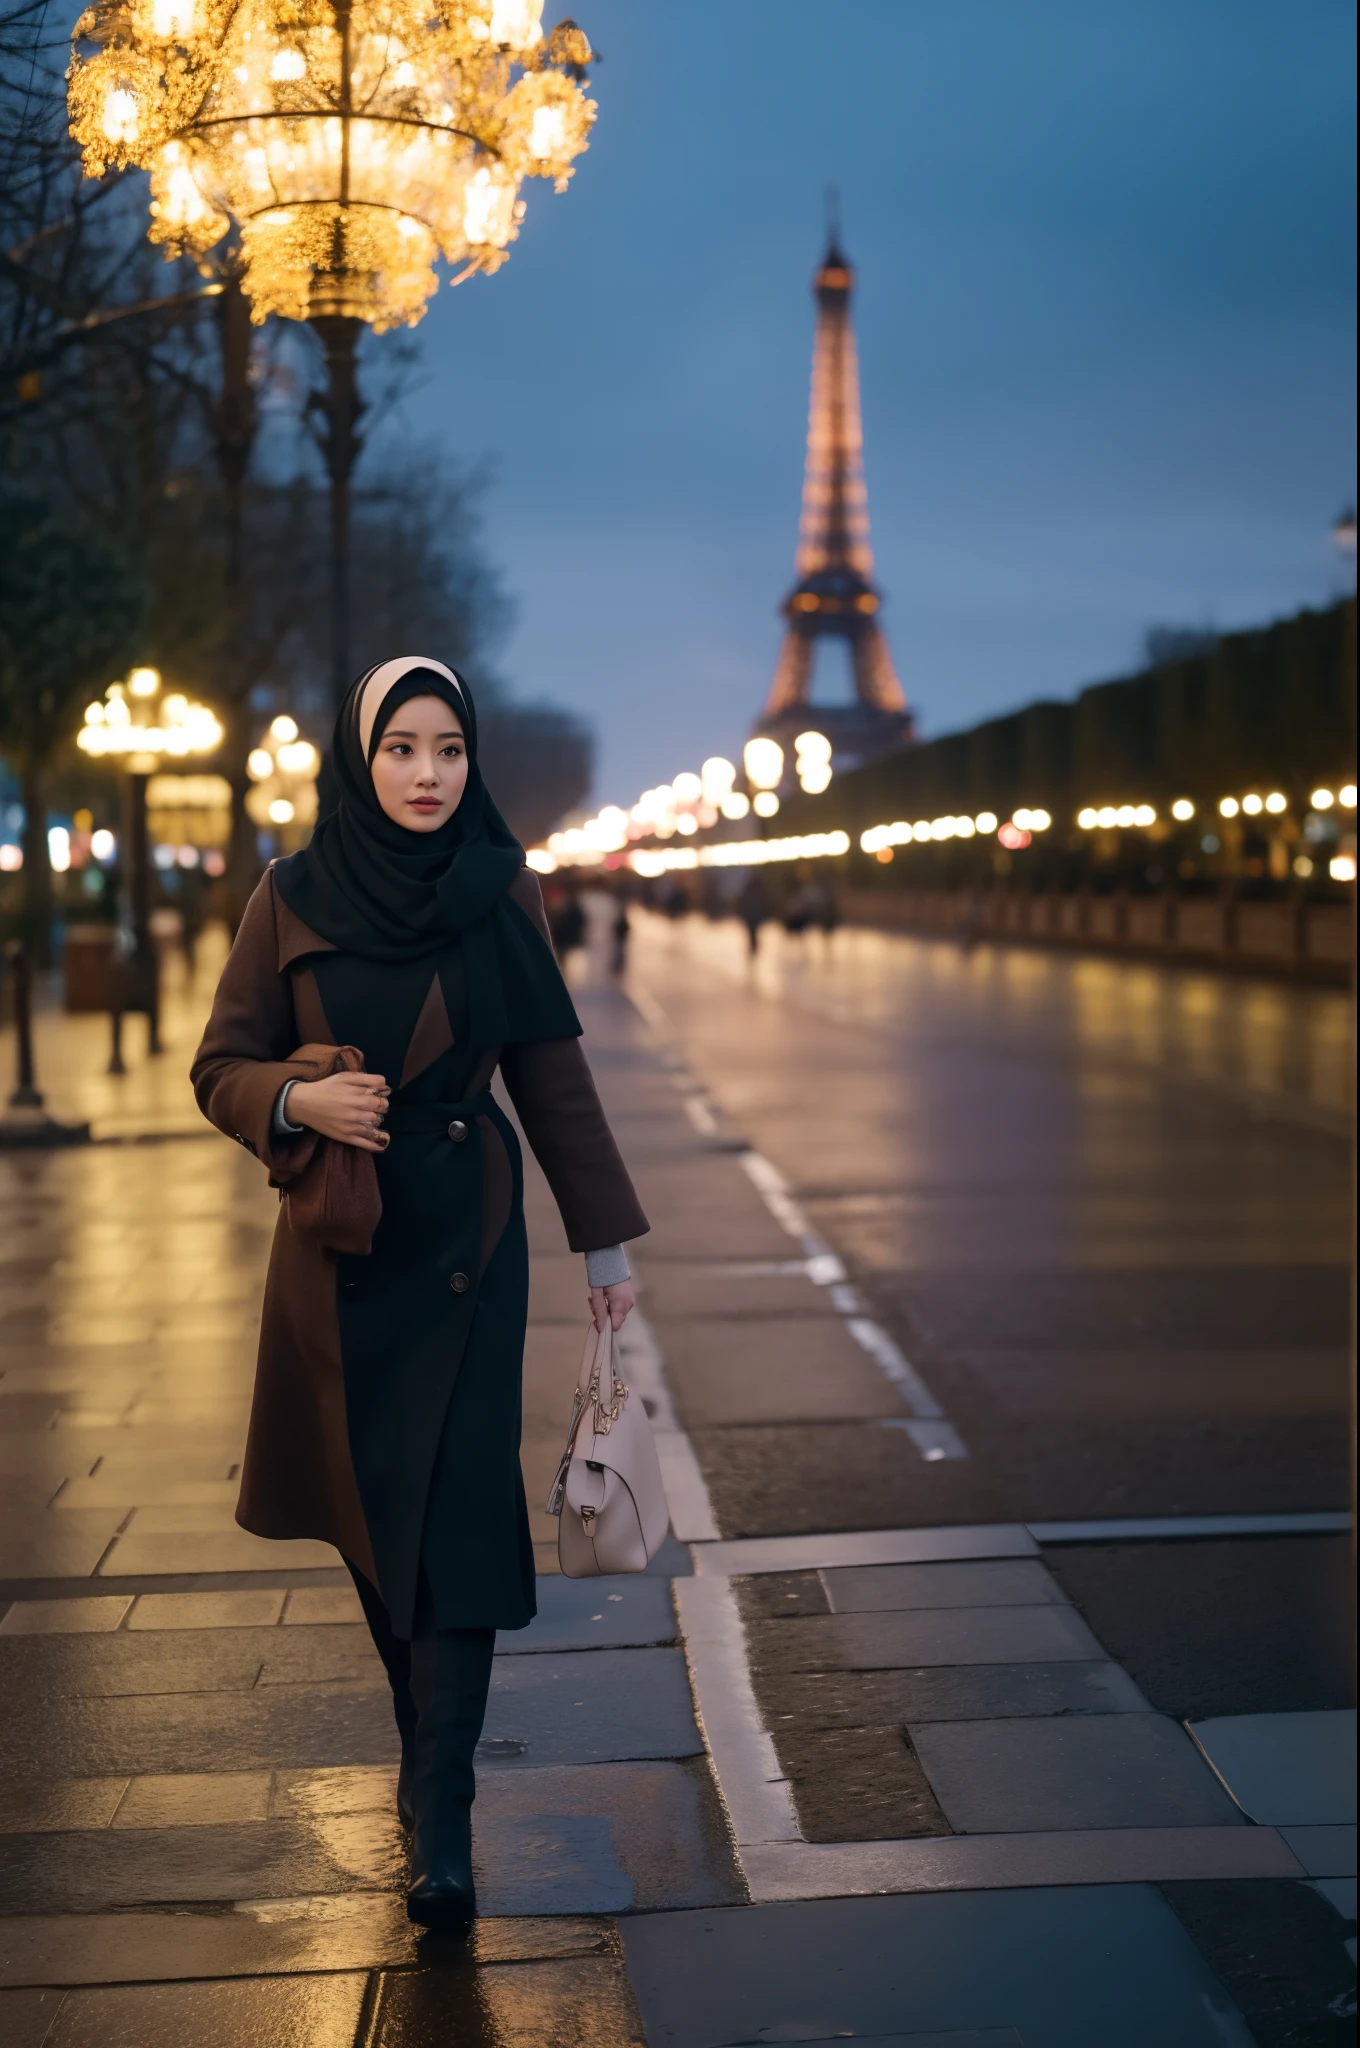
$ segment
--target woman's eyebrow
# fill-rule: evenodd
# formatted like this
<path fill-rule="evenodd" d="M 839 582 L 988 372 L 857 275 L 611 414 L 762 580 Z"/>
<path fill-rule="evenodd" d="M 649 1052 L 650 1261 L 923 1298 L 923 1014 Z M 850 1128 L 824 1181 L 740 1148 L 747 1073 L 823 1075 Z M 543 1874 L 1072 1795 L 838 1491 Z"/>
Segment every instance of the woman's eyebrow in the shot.
<path fill-rule="evenodd" d="M 420 736 L 413 731 L 402 729 L 389 728 L 384 735 L 384 739 L 414 739 Z M 440 740 L 463 739 L 464 735 L 460 729 L 453 729 L 448 731 L 437 733 L 434 737 Z"/>

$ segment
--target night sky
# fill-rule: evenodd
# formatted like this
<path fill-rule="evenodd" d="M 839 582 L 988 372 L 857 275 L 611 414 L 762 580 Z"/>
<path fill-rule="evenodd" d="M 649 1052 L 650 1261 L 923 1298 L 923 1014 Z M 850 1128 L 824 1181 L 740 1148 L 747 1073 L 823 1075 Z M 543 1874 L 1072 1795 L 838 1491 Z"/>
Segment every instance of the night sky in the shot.
<path fill-rule="evenodd" d="M 388 428 L 494 464 L 486 536 L 518 608 L 500 666 L 515 691 L 579 708 L 600 736 L 596 800 L 624 801 L 718 749 L 734 755 L 762 704 L 780 637 L 776 608 L 792 580 L 812 335 L 811 273 L 824 242 L 824 190 L 839 186 L 845 245 L 860 274 L 856 303 L 874 550 L 897 667 L 927 735 L 1135 667 L 1149 625 L 1238 626 L 1331 598 L 1345 586 L 1328 529 L 1353 492 L 1353 10 L 1341 0 L 759 0 L 579 0 L 581 22 L 601 51 L 596 137 L 565 196 L 531 181 L 526 227 L 501 274 L 440 293 L 418 334 L 425 376 Z M 824 695 L 846 687 L 833 652 L 818 672 Z"/>

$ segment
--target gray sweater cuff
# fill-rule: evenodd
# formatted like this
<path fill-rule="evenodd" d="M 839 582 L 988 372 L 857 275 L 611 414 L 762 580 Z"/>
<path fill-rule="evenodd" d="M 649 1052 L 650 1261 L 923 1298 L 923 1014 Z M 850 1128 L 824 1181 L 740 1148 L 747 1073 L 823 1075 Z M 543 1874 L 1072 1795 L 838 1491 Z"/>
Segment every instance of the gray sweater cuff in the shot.
<path fill-rule="evenodd" d="M 626 1255 L 621 1244 L 587 1252 L 585 1256 L 588 1282 L 589 1287 L 603 1287 L 620 1284 L 631 1278 Z"/>
<path fill-rule="evenodd" d="M 304 1125 L 289 1122 L 286 1115 L 286 1105 L 289 1092 L 296 1084 L 296 1080 L 290 1080 L 284 1083 L 275 1100 L 272 1118 L 272 1132 L 275 1137 L 281 1138 L 297 1134 L 306 1129 Z"/>

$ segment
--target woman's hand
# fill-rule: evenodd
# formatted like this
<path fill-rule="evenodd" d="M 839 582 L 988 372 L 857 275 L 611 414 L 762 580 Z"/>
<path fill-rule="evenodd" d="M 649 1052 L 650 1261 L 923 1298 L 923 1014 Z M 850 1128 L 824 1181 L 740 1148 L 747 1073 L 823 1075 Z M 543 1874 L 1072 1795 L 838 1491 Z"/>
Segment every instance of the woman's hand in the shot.
<path fill-rule="evenodd" d="M 387 1110 L 390 1092 L 384 1076 L 341 1071 L 315 1082 L 296 1081 L 288 1090 L 284 1114 L 289 1122 L 304 1124 L 322 1135 L 372 1153 L 383 1153 L 391 1139 L 381 1128 L 381 1120 Z"/>
<path fill-rule="evenodd" d="M 610 1323 L 616 1332 L 635 1305 L 634 1289 L 631 1280 L 603 1287 L 592 1287 L 589 1291 L 589 1305 L 596 1332 L 603 1332 Z"/>

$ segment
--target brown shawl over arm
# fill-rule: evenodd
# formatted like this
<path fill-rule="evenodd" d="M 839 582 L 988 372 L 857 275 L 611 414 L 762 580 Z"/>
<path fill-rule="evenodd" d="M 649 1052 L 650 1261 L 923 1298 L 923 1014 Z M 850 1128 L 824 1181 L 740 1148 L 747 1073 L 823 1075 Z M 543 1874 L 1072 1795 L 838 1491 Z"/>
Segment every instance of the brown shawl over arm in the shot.
<path fill-rule="evenodd" d="M 516 1112 L 559 1208 L 572 1250 L 584 1253 L 641 1236 L 650 1229 L 609 1127 L 578 1038 L 506 1046 L 501 1055 L 501 1069 Z M 538 879 L 525 868 L 512 887 L 511 896 L 548 938 Z"/>
<path fill-rule="evenodd" d="M 280 1089 L 287 1080 L 314 1078 L 314 1067 L 291 1062 L 287 1055 L 299 1048 L 299 1034 L 288 973 L 281 972 L 273 877 L 267 871 L 251 897 L 218 986 L 211 1015 L 190 1072 L 199 1109 L 220 1130 L 244 1145 L 269 1168 L 274 1185 L 285 1185 L 305 1170 L 318 1141 L 312 1130 L 283 1140 L 272 1133 L 273 1108 Z"/>

